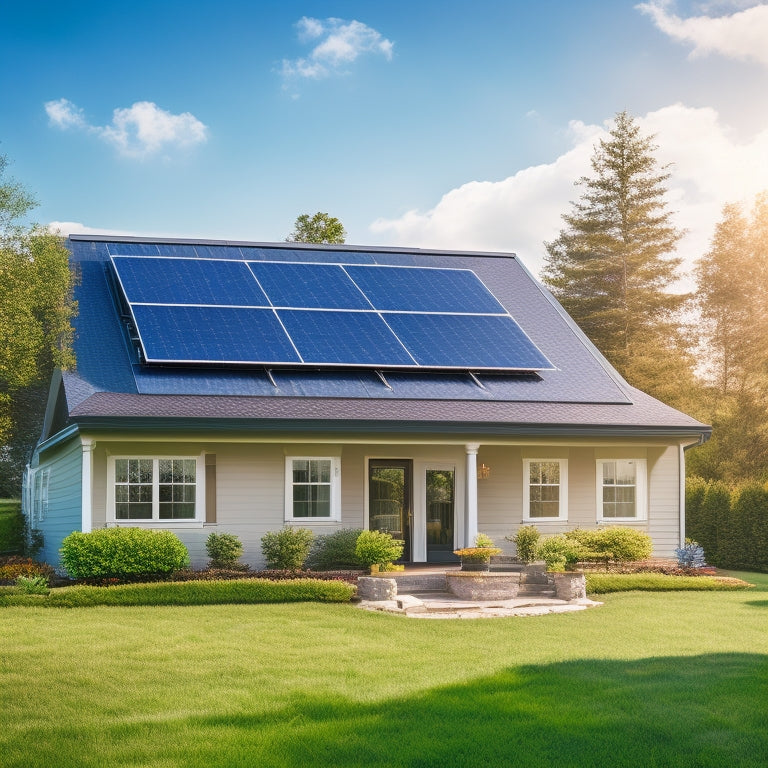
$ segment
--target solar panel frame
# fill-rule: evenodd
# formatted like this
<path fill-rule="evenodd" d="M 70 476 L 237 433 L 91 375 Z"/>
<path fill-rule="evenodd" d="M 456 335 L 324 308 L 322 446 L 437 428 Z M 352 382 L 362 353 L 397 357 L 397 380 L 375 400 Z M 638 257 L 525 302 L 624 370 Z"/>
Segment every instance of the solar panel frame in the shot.
<path fill-rule="evenodd" d="M 160 257 L 155 254 L 110 257 L 135 324 L 146 363 L 248 366 L 416 370 L 524 372 L 553 369 L 553 365 L 471 269 L 360 264 L 353 253 L 346 263 L 318 261 L 319 253 L 300 254 L 316 258 L 301 260 L 244 260 L 237 250 L 229 260 L 220 249 L 206 258 Z M 170 302 L 161 287 L 169 285 L 167 277 L 156 277 L 159 266 L 175 277 L 214 275 L 213 285 L 172 285 L 178 301 Z M 145 280 L 155 274 L 154 284 L 138 289 L 130 267 L 151 267 L 143 273 Z M 332 282 L 338 294 L 335 299 L 320 301 Z M 263 286 L 259 275 L 279 278 Z M 408 286 L 405 297 L 398 294 L 397 286 Z M 154 302 L 139 301 L 136 297 L 162 299 Z M 259 343 L 248 339 L 255 334 L 262 339 Z M 317 281 L 319 290 L 307 288 Z M 389 287 L 381 290 L 383 277 Z"/>

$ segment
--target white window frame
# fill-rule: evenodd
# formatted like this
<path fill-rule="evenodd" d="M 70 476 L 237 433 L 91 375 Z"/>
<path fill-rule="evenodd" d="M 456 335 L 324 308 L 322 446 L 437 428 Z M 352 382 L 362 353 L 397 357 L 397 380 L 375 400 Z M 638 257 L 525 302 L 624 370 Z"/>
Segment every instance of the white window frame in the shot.
<path fill-rule="evenodd" d="M 330 522 L 341 522 L 341 463 L 339 457 L 319 456 L 286 456 L 285 463 L 285 488 L 284 519 L 286 523 L 294 524 L 299 523 L 303 525 Z M 309 461 L 330 461 L 330 515 L 326 517 L 294 517 L 293 512 L 293 461 Z"/>
<path fill-rule="evenodd" d="M 542 457 L 538 458 L 523 458 L 523 522 L 534 523 L 552 521 L 568 521 L 568 460 L 563 458 Z M 547 517 L 531 517 L 530 512 L 530 467 L 532 463 L 555 463 L 559 465 L 560 481 L 558 485 L 560 490 L 559 497 L 559 511 L 557 516 Z"/>
<path fill-rule="evenodd" d="M 137 526 L 164 528 L 202 527 L 205 517 L 205 466 L 204 455 L 156 455 L 126 454 L 124 455 L 109 455 L 107 465 L 107 525 L 112 526 L 128 527 Z M 115 461 L 124 459 L 153 460 L 153 478 L 152 519 L 117 519 L 116 514 L 115 485 Z M 195 460 L 195 518 L 159 519 L 159 463 L 161 459 Z"/>
<path fill-rule="evenodd" d="M 38 524 L 46 519 L 48 509 L 48 505 L 50 474 L 50 468 L 38 468 L 33 470 L 31 479 L 32 501 L 30 508 L 31 513 L 30 520 L 30 527 L 35 528 Z"/>
<path fill-rule="evenodd" d="M 596 496 L 597 522 L 606 524 L 642 522 L 647 520 L 647 460 L 643 458 L 599 458 L 596 463 Z M 630 517 L 603 517 L 603 466 L 608 463 L 625 463 L 630 462 L 635 466 L 635 515 Z"/>

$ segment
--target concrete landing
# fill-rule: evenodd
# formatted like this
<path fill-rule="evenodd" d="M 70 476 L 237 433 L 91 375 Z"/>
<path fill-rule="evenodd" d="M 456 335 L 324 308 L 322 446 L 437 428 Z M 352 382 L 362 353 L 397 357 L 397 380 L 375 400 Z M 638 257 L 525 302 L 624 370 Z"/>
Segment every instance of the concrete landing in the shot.
<path fill-rule="evenodd" d="M 462 600 L 448 592 L 414 595 L 398 594 L 393 600 L 361 601 L 357 604 L 365 610 L 385 612 L 415 618 L 438 619 L 451 619 L 486 618 L 520 616 L 538 616 L 553 613 L 563 613 L 583 610 L 590 607 L 600 606 L 602 603 L 586 599 L 569 602 L 552 598 L 518 598 L 503 600 L 473 601 Z"/>

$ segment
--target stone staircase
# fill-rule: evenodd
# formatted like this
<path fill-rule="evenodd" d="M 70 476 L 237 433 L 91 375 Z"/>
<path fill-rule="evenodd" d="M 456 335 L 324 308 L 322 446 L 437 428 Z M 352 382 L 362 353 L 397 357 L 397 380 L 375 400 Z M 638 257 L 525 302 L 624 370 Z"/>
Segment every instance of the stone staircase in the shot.
<path fill-rule="evenodd" d="M 518 597 L 523 598 L 555 598 L 555 591 L 553 581 L 544 571 L 535 570 L 520 563 L 513 558 L 502 557 L 492 558 L 490 572 L 519 572 L 521 576 Z M 445 572 L 440 570 L 427 570 L 423 572 L 415 571 L 386 573 L 387 577 L 394 579 L 397 583 L 397 592 L 401 595 L 406 594 L 421 597 L 437 596 L 448 593 Z"/>

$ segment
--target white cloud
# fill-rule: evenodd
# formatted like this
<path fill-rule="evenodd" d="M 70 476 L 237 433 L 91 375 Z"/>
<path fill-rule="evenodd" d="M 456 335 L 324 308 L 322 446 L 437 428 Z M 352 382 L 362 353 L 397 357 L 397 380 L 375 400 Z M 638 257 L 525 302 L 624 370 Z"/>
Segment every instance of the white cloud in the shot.
<path fill-rule="evenodd" d="M 80 222 L 56 221 L 52 221 L 47 225 L 47 229 L 52 233 L 59 234 L 65 237 L 72 234 L 104 235 L 123 236 L 138 236 L 139 234 L 146 235 L 146 233 L 139 233 L 122 230 L 108 229 L 93 227 L 84 224 Z"/>
<path fill-rule="evenodd" d="M 753 60 L 768 67 L 768 4 L 759 4 L 731 14 L 718 17 L 700 16 L 683 19 L 667 11 L 668 3 L 656 0 L 636 5 L 640 11 L 649 15 L 660 30 L 679 42 L 693 44 L 692 56 L 702 56 L 711 53 L 718 53 L 727 57 L 742 60 Z"/>
<path fill-rule="evenodd" d="M 306 57 L 294 59 L 283 59 L 280 71 L 285 79 L 299 78 L 318 79 L 343 72 L 345 66 L 350 64 L 364 54 L 368 53 L 382 55 L 389 61 L 392 57 L 393 43 L 382 36 L 379 32 L 363 23 L 355 20 L 347 21 L 336 18 L 319 19 L 304 17 L 296 24 L 300 41 L 315 45 Z"/>
<path fill-rule="evenodd" d="M 208 128 L 191 113 L 174 114 L 162 109 L 152 102 L 137 102 L 128 108 L 114 109 L 112 123 L 106 126 L 94 126 L 87 122 L 81 109 L 67 99 L 63 98 L 45 103 L 45 108 L 52 125 L 61 129 L 78 129 L 97 136 L 113 146 L 124 156 L 140 158 L 155 154 L 167 149 L 192 147 L 207 140 Z"/>
<path fill-rule="evenodd" d="M 571 149 L 550 163 L 526 168 L 498 182 L 472 181 L 446 193 L 433 209 L 425 212 L 411 209 L 398 218 L 377 220 L 369 227 L 377 236 L 377 242 L 404 246 L 516 252 L 533 272 L 540 272 L 545 256 L 544 242 L 554 239 L 563 227 L 562 215 L 571 211 L 570 201 L 579 198 L 580 188 L 574 186 L 574 180 L 592 173 L 589 162 L 598 139 L 606 136 L 604 127 L 572 121 L 570 125 Z M 655 154 L 661 166 L 671 162 L 668 201 L 677 225 L 689 231 L 677 248 L 687 272 L 706 249 L 725 202 L 749 201 L 768 185 L 764 170 L 768 162 L 768 129 L 757 134 L 746 142 L 735 142 L 712 108 L 693 108 L 677 104 L 650 113 L 637 120 L 644 134 L 656 134 L 655 142 L 659 147 Z"/>

